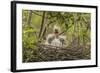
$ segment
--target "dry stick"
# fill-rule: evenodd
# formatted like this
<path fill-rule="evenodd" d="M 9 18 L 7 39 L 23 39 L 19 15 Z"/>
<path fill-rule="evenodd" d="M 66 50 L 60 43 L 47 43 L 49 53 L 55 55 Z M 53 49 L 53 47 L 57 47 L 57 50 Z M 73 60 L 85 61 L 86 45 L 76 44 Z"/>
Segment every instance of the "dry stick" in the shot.
<path fill-rule="evenodd" d="M 47 48 L 48 50 L 58 49 L 58 50 L 69 50 L 69 51 L 77 51 L 80 50 L 80 48 L 74 48 L 74 47 L 70 48 L 69 47 L 57 47 L 57 46 L 52 46 L 52 45 L 44 45 L 44 44 L 34 43 L 34 45 L 36 45 L 38 47 L 42 49 L 42 48 Z M 73 48 L 74 48 L 74 49 Z M 81 50 L 82 50 L 82 49 Z"/>

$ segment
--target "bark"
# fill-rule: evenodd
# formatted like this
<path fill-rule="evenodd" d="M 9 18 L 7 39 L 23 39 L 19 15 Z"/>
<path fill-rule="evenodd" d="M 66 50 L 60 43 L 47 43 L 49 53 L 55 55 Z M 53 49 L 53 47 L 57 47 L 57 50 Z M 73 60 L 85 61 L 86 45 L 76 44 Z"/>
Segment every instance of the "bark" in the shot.
<path fill-rule="evenodd" d="M 28 21 L 27 24 L 30 25 L 32 17 L 32 9 L 29 13 Z"/>
<path fill-rule="evenodd" d="M 53 21 L 48 23 L 44 29 L 43 32 L 42 37 L 44 37 L 48 28 L 50 25 L 51 24 L 55 22 L 56 20 Z"/>
<path fill-rule="evenodd" d="M 43 12 L 42 20 L 40 30 L 39 37 L 40 39 L 41 35 L 43 28 L 45 15 L 45 12 Z"/>
<path fill-rule="evenodd" d="M 32 10 L 30 10 L 28 19 L 27 23 L 30 27 L 31 26 L 31 22 L 32 16 Z M 30 37 L 31 33 L 28 33 L 28 37 Z"/>

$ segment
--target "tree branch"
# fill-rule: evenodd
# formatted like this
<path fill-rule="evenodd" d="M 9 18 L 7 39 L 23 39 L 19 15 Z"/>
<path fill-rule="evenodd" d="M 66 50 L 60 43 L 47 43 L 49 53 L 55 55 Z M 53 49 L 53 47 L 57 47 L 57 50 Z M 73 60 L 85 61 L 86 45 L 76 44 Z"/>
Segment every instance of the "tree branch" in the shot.
<path fill-rule="evenodd" d="M 39 16 L 43 17 L 44 16 L 33 11 L 31 12 Z M 47 19 L 52 19 L 49 17 L 44 17 Z"/>

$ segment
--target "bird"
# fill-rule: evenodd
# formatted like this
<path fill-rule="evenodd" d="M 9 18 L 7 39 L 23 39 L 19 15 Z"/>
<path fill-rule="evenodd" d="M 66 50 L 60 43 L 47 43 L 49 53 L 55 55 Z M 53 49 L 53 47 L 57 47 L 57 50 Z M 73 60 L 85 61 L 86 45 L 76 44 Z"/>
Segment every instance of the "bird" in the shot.
<path fill-rule="evenodd" d="M 64 46 L 66 37 L 62 35 L 58 35 L 60 34 L 60 29 L 56 24 L 53 29 L 53 33 L 47 35 L 45 44 L 58 47 L 63 47 Z"/>

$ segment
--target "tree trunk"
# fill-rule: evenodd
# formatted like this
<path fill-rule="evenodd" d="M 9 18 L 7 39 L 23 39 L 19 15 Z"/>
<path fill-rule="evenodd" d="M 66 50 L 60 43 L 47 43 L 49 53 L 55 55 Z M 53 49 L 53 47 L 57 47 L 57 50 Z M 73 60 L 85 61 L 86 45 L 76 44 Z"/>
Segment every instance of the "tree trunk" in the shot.
<path fill-rule="evenodd" d="M 78 26 L 77 21 L 78 23 L 77 18 L 77 13 L 74 13 L 74 34 L 73 39 L 74 37 L 73 41 L 74 39 L 76 44 L 74 45 L 78 46 L 79 45 L 78 42 L 78 33 L 77 35 L 78 31 Z"/>
<path fill-rule="evenodd" d="M 43 12 L 42 20 L 40 29 L 39 36 L 40 39 L 41 35 L 43 28 L 44 23 L 45 15 L 46 12 Z"/>
<path fill-rule="evenodd" d="M 32 15 L 32 10 L 30 10 L 28 19 L 27 24 L 30 28 L 31 27 L 31 23 Z M 31 33 L 28 33 L 28 37 L 30 37 Z"/>
<path fill-rule="evenodd" d="M 32 10 L 30 10 L 28 20 L 27 24 L 30 25 L 31 24 L 32 14 Z"/>

